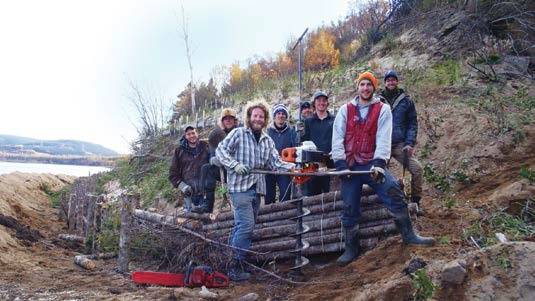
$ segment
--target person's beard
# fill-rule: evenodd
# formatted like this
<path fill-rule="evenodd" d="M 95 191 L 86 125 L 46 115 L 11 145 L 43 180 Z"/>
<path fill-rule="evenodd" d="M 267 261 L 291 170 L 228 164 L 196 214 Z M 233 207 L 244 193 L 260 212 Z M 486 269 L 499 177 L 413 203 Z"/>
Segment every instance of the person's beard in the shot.
<path fill-rule="evenodd" d="M 195 139 L 193 142 L 189 140 L 188 141 L 188 145 L 191 147 L 196 147 L 198 140 L 199 139 Z"/>
<path fill-rule="evenodd" d="M 370 101 L 373 97 L 373 91 L 368 95 L 370 96 L 366 98 L 362 95 L 365 93 L 361 93 L 359 96 L 361 100 L 366 101 Z"/>
<path fill-rule="evenodd" d="M 263 124 L 261 125 L 257 124 L 257 123 L 255 124 L 252 120 L 251 122 L 250 120 L 249 125 L 252 131 L 256 132 L 260 132 L 262 130 L 263 126 Z M 256 124 L 257 125 L 259 125 L 259 128 L 256 128 Z"/>

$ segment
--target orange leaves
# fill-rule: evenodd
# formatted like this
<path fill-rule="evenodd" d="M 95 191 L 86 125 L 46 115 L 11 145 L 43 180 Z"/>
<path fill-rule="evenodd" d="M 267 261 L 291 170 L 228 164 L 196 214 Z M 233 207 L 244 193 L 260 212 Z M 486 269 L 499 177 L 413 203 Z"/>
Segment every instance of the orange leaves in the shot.
<path fill-rule="evenodd" d="M 338 66 L 340 62 L 340 51 L 335 48 L 335 38 L 333 34 L 325 29 L 320 29 L 312 34 L 311 32 L 308 42 L 304 63 L 305 68 L 309 70 L 319 70 Z"/>

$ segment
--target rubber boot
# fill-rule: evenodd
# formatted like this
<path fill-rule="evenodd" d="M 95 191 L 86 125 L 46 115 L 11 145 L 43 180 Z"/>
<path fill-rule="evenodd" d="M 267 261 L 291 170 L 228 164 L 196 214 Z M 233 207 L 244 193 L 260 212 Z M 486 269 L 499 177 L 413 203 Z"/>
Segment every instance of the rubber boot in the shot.
<path fill-rule="evenodd" d="M 403 242 L 408 245 L 421 246 L 428 247 L 434 245 L 435 239 L 431 237 L 422 237 L 415 233 L 409 216 L 408 209 L 406 208 L 400 213 L 394 215 L 396 225 L 398 229 L 401 234 Z"/>
<path fill-rule="evenodd" d="M 206 213 L 212 213 L 213 211 L 214 200 L 215 198 L 213 190 L 212 192 L 208 192 L 206 193 L 206 197 L 202 200 L 200 205 L 199 206 L 195 206 L 192 210 L 193 213 L 203 214 Z"/>
<path fill-rule="evenodd" d="M 417 210 L 416 214 L 419 216 L 423 216 L 425 214 L 423 208 L 421 206 L 421 197 L 419 196 L 412 196 L 411 198 L 411 202 L 417 204 Z"/>
<path fill-rule="evenodd" d="M 358 231 L 359 233 L 359 226 L 358 225 L 351 227 L 344 227 L 343 229 L 345 244 L 345 248 L 344 252 L 337 260 L 337 266 L 344 266 L 348 264 L 357 258 L 359 254 L 360 243 L 359 236 Z"/>
<path fill-rule="evenodd" d="M 206 193 L 205 204 L 206 208 L 205 213 L 212 213 L 213 211 L 214 204 L 215 200 L 215 192 L 213 191 L 207 191 Z"/>
<path fill-rule="evenodd" d="M 193 204 L 192 201 L 191 197 L 184 197 L 184 203 L 183 208 L 185 212 L 191 212 Z"/>
<path fill-rule="evenodd" d="M 244 269 L 243 264 L 240 260 L 234 259 L 231 267 L 228 274 L 229 277 L 232 281 L 237 282 L 249 280 L 251 276 L 251 274 Z"/>

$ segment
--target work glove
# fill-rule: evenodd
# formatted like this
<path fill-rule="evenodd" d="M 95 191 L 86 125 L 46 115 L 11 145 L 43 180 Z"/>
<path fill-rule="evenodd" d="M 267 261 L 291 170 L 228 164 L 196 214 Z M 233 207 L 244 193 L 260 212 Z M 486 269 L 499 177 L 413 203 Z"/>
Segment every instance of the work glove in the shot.
<path fill-rule="evenodd" d="M 179 190 L 187 197 L 191 197 L 193 192 L 191 186 L 182 181 L 181 181 L 178 186 Z"/>
<path fill-rule="evenodd" d="M 209 162 L 211 165 L 215 165 L 216 166 L 221 167 L 221 163 L 220 162 L 217 158 L 218 157 L 214 156 L 210 158 Z"/>
<path fill-rule="evenodd" d="M 334 162 L 335 167 L 337 171 L 344 171 L 349 170 L 349 168 L 347 164 L 346 160 L 338 160 Z M 350 175 L 344 175 L 339 177 L 342 179 L 349 179 L 350 177 Z"/>
<path fill-rule="evenodd" d="M 411 145 L 407 145 L 403 147 L 402 151 L 407 153 L 408 157 L 412 157 L 414 153 L 414 147 L 410 146 Z"/>
<path fill-rule="evenodd" d="M 297 124 L 295 125 L 297 133 L 298 132 L 304 132 L 304 123 L 303 121 L 299 121 L 295 123 Z"/>
<path fill-rule="evenodd" d="M 291 172 L 295 172 L 296 170 L 296 165 L 295 163 L 287 162 L 286 163 L 288 168 L 286 169 Z"/>
<path fill-rule="evenodd" d="M 250 171 L 250 167 L 244 165 L 240 163 L 234 167 L 234 171 L 238 174 L 241 175 L 247 175 Z"/>
<path fill-rule="evenodd" d="M 377 183 L 384 183 L 385 179 L 385 173 L 386 163 L 384 160 L 380 159 L 374 159 L 372 162 L 371 173 L 370 175 L 372 179 L 373 180 Z"/>

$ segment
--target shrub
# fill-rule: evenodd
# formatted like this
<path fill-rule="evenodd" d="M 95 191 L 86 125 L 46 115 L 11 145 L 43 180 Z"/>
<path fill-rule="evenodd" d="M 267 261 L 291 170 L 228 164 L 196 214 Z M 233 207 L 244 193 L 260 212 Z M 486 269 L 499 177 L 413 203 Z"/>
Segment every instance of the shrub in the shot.
<path fill-rule="evenodd" d="M 451 59 L 449 59 L 439 63 L 432 67 L 429 77 L 430 80 L 436 84 L 441 86 L 448 85 L 453 85 L 459 82 L 461 77 L 460 74 L 460 65 L 458 61 Z"/>
<path fill-rule="evenodd" d="M 49 200 L 50 206 L 54 208 L 59 208 L 62 200 L 67 198 L 69 195 L 71 190 L 71 186 L 65 186 L 59 190 L 55 191 L 54 190 L 48 183 L 42 183 L 39 185 L 39 189 L 43 191 L 47 196 Z"/>
<path fill-rule="evenodd" d="M 463 239 L 470 239 L 471 236 L 481 247 L 489 246 L 495 244 L 497 241 L 494 234 L 498 232 L 505 234 L 509 240 L 522 240 L 535 234 L 535 227 L 521 219 L 502 211 L 496 212 L 483 219 L 475 221 L 472 225 L 463 231 Z"/>
<path fill-rule="evenodd" d="M 98 244 L 99 248 L 104 252 L 118 252 L 119 248 L 120 217 L 118 207 L 112 207 L 108 209 L 108 214 L 102 222 L 101 231 L 96 237 Z"/>
<path fill-rule="evenodd" d="M 433 296 L 436 289 L 436 285 L 432 282 L 431 278 L 427 275 L 426 270 L 422 268 L 411 274 L 412 285 L 415 290 L 414 295 L 413 293 L 414 300 L 428 300 Z"/>
<path fill-rule="evenodd" d="M 531 183 L 535 183 L 535 170 L 531 170 L 533 169 L 526 167 L 528 166 L 523 166 L 520 171 L 520 175 L 521 177 L 526 179 Z"/>

